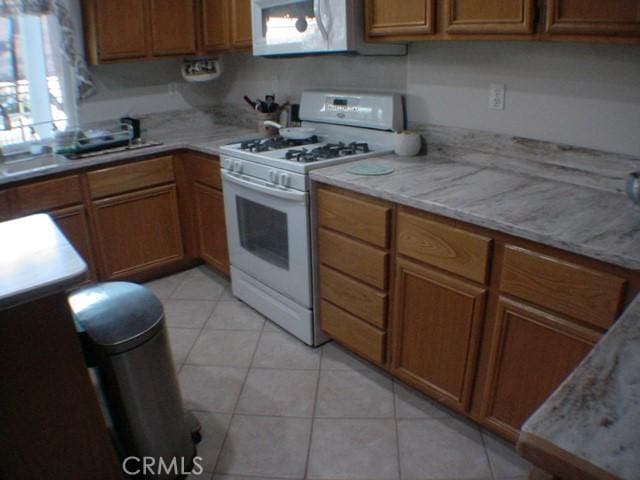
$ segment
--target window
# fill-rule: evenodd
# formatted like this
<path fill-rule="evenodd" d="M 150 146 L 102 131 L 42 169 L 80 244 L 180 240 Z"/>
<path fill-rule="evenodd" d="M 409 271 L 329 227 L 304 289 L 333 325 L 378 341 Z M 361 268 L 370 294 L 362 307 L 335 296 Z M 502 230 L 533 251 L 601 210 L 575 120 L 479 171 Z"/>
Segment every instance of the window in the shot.
<path fill-rule="evenodd" d="M 0 145 L 6 151 L 32 140 L 52 138 L 57 130 L 64 130 L 67 125 L 69 108 L 65 106 L 62 69 L 63 60 L 54 46 L 58 44 L 55 37 L 57 32 L 55 16 L 49 15 L 16 15 L 0 18 Z"/>

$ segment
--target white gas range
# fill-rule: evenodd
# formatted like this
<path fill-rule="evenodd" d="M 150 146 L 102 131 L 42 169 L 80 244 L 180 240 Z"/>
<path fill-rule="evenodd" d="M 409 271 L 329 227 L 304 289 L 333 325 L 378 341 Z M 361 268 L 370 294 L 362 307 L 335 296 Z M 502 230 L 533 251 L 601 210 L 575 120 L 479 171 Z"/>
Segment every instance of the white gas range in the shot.
<path fill-rule="evenodd" d="M 313 91 L 303 93 L 300 112 L 304 127 L 315 127 L 315 135 L 305 140 L 285 140 L 280 137 L 256 139 L 229 144 L 221 148 L 221 158 L 226 222 L 231 266 L 232 290 L 236 296 L 309 345 L 318 345 L 323 339 L 313 318 L 309 194 L 308 172 L 313 169 L 386 154 L 392 152 L 393 132 L 403 129 L 404 117 L 401 96 L 394 94 L 365 94 Z"/>

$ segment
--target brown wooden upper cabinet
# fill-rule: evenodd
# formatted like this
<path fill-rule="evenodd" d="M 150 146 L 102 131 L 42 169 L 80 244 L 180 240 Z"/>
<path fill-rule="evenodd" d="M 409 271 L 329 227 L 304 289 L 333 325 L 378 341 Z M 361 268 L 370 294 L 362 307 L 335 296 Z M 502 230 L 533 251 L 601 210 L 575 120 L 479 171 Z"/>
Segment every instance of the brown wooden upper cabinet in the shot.
<path fill-rule="evenodd" d="M 640 36 L 640 2 L 636 0 L 608 0 L 604 1 L 584 0 L 548 0 L 547 11 L 547 19 L 546 32 L 554 34 L 598 35 L 613 36 Z"/>
<path fill-rule="evenodd" d="M 435 32 L 435 0 L 406 0 L 400 3 L 393 0 L 366 0 L 366 20 L 367 32 L 370 37 L 389 36 L 406 36 L 430 34 Z"/>
<path fill-rule="evenodd" d="M 150 7 L 151 55 L 158 56 L 184 54 L 195 54 L 197 50 L 195 28 L 195 2 L 187 0 L 150 0 Z"/>
<path fill-rule="evenodd" d="M 84 0 L 83 7 L 85 26 L 85 32 L 89 56 L 92 63 L 122 59 L 133 59 L 146 57 L 148 52 L 147 31 L 147 2 L 143 1 L 117 0 Z"/>
<path fill-rule="evenodd" d="M 202 0 L 201 7 L 201 27 L 201 51 L 211 53 L 235 50 L 244 50 L 252 46 L 251 5 L 250 0 Z"/>
<path fill-rule="evenodd" d="M 231 4 L 230 14 L 231 13 L 230 21 L 231 25 L 231 46 L 235 48 L 247 48 L 252 46 L 252 32 L 251 9 L 251 0 L 230 0 Z"/>
<path fill-rule="evenodd" d="M 445 32 L 451 34 L 531 34 L 534 30 L 534 22 L 535 0 L 445 0 Z"/>

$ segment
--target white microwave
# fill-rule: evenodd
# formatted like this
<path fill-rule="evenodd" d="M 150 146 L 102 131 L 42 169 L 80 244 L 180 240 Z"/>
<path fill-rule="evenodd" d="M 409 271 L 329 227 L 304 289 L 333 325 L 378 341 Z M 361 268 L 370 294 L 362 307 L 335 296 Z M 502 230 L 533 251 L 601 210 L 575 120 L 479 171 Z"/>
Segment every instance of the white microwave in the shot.
<path fill-rule="evenodd" d="M 365 44 L 364 39 L 364 11 L 363 0 L 252 0 L 252 18 L 253 52 L 256 56 L 311 54 L 345 52 L 353 52 L 372 55 L 406 55 L 406 45 L 382 44 Z"/>

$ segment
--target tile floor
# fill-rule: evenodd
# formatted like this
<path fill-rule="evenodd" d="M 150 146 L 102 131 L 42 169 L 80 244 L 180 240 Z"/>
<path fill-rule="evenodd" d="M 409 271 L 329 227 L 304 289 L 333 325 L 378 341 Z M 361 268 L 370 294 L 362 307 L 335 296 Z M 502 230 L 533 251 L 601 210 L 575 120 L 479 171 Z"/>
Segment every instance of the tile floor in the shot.
<path fill-rule="evenodd" d="M 309 348 L 233 297 L 228 282 L 205 267 L 198 268 L 150 282 L 146 285 L 164 302 L 173 354 L 186 407 L 194 411 L 202 425 L 204 438 L 198 448 L 206 473 L 188 479 L 214 480 L 305 479 L 328 480 L 526 480 L 528 466 L 508 444 L 397 382 L 381 371 L 331 343 L 317 349 Z"/>

